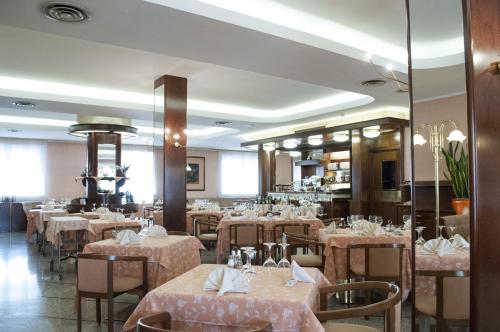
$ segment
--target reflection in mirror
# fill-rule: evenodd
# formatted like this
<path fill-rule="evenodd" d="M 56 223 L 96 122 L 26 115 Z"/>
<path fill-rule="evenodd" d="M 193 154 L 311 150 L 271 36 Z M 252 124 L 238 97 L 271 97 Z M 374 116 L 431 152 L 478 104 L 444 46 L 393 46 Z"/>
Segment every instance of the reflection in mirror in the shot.
<path fill-rule="evenodd" d="M 457 0 L 409 0 L 412 70 L 414 154 L 413 202 L 415 222 L 415 260 L 413 265 L 415 270 L 415 321 L 419 331 L 446 331 L 457 326 L 468 328 L 469 320 L 469 239 L 468 144 L 464 135 L 467 131 L 467 102 L 465 80 L 462 3 Z"/>
<path fill-rule="evenodd" d="M 98 144 L 98 172 L 97 176 L 99 177 L 114 178 L 116 175 L 116 146 L 113 144 Z M 110 194 L 113 194 L 115 190 L 115 181 L 103 180 L 99 182 L 99 188 L 98 188 L 100 192 L 106 192 Z"/>

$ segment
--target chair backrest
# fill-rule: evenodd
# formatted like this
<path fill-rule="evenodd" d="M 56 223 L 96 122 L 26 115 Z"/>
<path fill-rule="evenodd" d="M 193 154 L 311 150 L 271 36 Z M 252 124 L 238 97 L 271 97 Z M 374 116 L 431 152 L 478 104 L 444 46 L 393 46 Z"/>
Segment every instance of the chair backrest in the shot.
<path fill-rule="evenodd" d="M 263 225 L 257 224 L 254 225 L 250 224 L 233 224 L 229 226 L 230 230 L 230 244 L 238 247 L 243 246 L 247 246 L 262 247 L 264 240 L 264 229 Z"/>
<path fill-rule="evenodd" d="M 159 211 L 153 211 L 153 222 L 155 225 L 159 225 L 163 226 L 163 210 Z"/>
<path fill-rule="evenodd" d="M 386 282 L 372 281 L 362 282 L 350 283 L 339 285 L 322 287 L 319 289 L 320 295 L 320 312 L 314 312 L 319 321 L 323 321 L 368 316 L 383 312 L 385 317 L 385 332 L 400 332 L 400 313 L 401 297 L 400 288 L 395 285 Z M 338 293 L 355 290 L 378 290 L 387 293 L 387 297 L 381 301 L 363 306 L 358 306 L 354 308 L 334 310 L 327 310 L 328 295 L 332 293 Z"/>
<path fill-rule="evenodd" d="M 351 271 L 351 250 L 360 249 L 364 250 L 365 261 L 364 271 L 367 278 L 373 277 L 378 278 L 395 278 L 402 279 L 403 254 L 404 244 L 356 244 L 354 245 L 349 245 L 348 248 L 347 256 L 348 271 Z"/>
<path fill-rule="evenodd" d="M 187 232 L 181 231 L 168 231 L 168 235 L 172 235 L 185 236 L 189 236 L 191 235 Z"/>
<path fill-rule="evenodd" d="M 469 271 L 452 271 L 442 270 L 438 271 L 428 270 L 416 270 L 416 276 L 434 277 L 436 281 L 436 319 L 453 320 L 460 320 L 465 321 L 469 320 L 470 298 L 470 284 Z"/>
<path fill-rule="evenodd" d="M 293 234 L 297 234 L 308 235 L 309 233 L 309 227 L 310 227 L 309 223 L 303 222 L 305 223 L 278 223 L 273 226 L 273 242 L 277 243 L 281 243 L 283 233 L 289 234 L 289 233 Z"/>
<path fill-rule="evenodd" d="M 173 332 L 175 331 L 170 330 L 171 326 L 171 316 L 168 312 L 164 312 L 143 317 L 138 320 L 137 327 L 137 332 Z M 218 327 L 232 327 L 233 329 L 238 328 L 238 331 L 245 332 L 272 332 L 272 324 L 268 322 L 259 320 L 254 320 L 249 323 L 249 326 L 241 326 L 241 329 L 236 326 L 232 326 L 218 325 Z M 175 332 L 181 332 L 183 331 L 176 330 Z"/>
<path fill-rule="evenodd" d="M 469 215 L 452 215 L 448 216 L 444 216 L 440 218 L 445 226 L 452 226 L 456 227 L 454 230 L 454 234 L 460 234 L 463 238 L 467 240 L 470 234 L 470 219 Z"/>
<path fill-rule="evenodd" d="M 136 232 L 136 233 L 140 232 L 141 228 L 141 226 L 139 225 L 132 225 L 128 226 L 122 225 L 124 226 L 108 227 L 101 230 L 101 239 L 103 240 L 107 239 L 112 238 L 112 232 L 115 230 L 119 231 L 127 229 L 130 229 Z"/>
<path fill-rule="evenodd" d="M 207 233 L 215 233 L 217 228 L 218 223 L 220 219 L 215 216 L 201 215 L 196 214 L 192 216 L 192 217 L 194 221 L 194 229 L 195 235 L 199 235 Z"/>

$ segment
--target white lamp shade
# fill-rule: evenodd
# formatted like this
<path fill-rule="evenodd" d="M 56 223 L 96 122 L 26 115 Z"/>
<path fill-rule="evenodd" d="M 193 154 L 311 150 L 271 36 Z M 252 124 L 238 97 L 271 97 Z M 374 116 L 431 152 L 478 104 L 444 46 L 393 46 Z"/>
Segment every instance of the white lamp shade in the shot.
<path fill-rule="evenodd" d="M 418 133 L 414 135 L 413 139 L 414 145 L 418 145 L 422 146 L 423 145 L 427 142 L 425 138 L 419 133 Z"/>
<path fill-rule="evenodd" d="M 186 166 L 186 171 L 188 171 L 188 172 L 193 170 L 191 168 L 188 163 Z"/>
<path fill-rule="evenodd" d="M 266 151 L 271 152 L 269 151 L 274 151 L 275 149 L 275 143 L 266 143 L 264 144 L 263 145 L 263 149 Z"/>
<path fill-rule="evenodd" d="M 292 149 L 296 148 L 298 144 L 296 139 L 288 139 L 283 142 L 283 147 L 285 147 L 287 149 Z"/>
<path fill-rule="evenodd" d="M 370 126 L 372 127 L 367 127 L 363 128 L 363 136 L 367 138 L 375 138 L 379 136 L 380 136 L 380 126 Z"/>
<path fill-rule="evenodd" d="M 349 132 L 347 131 L 340 131 L 342 132 L 337 132 L 333 133 L 333 140 L 337 142 L 345 142 L 349 140 Z"/>
<path fill-rule="evenodd" d="M 321 135 L 314 135 L 316 136 L 312 136 L 308 137 L 308 144 L 315 146 L 320 145 L 323 143 L 323 139 Z"/>
<path fill-rule="evenodd" d="M 466 137 L 460 130 L 456 129 L 455 129 L 451 131 L 447 138 L 447 139 L 449 142 L 456 141 L 462 143 L 466 138 Z"/>
<path fill-rule="evenodd" d="M 299 151 L 290 151 L 289 154 L 291 157 L 299 157 L 301 156 L 301 152 Z"/>

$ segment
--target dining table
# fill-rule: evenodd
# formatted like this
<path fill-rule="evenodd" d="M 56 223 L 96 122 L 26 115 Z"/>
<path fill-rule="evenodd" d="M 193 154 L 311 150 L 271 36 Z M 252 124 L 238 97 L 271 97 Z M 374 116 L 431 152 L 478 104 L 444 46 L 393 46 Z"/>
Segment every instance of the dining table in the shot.
<path fill-rule="evenodd" d="M 135 220 L 127 219 L 120 221 L 105 219 L 89 219 L 87 231 L 87 242 L 94 242 L 102 240 L 102 233 L 103 229 L 110 228 L 120 227 L 137 226 L 141 226 L 140 221 Z"/>
<path fill-rule="evenodd" d="M 37 233 L 43 236 L 45 229 L 45 225 L 49 220 L 50 217 L 60 216 L 64 216 L 68 214 L 67 210 L 63 209 L 54 209 L 50 210 L 38 209 L 30 209 L 27 218 L 27 227 L 25 236 L 27 240 L 31 240 L 33 234 Z"/>
<path fill-rule="evenodd" d="M 249 293 L 226 293 L 221 296 L 217 296 L 217 291 L 210 290 L 204 290 L 204 283 L 211 272 L 225 265 L 202 264 L 149 292 L 140 302 L 123 327 L 123 331 L 134 331 L 136 325 L 139 318 L 149 314 L 160 312 L 169 312 L 172 318 L 172 330 L 207 331 L 219 331 L 218 327 L 230 325 L 247 325 L 254 319 L 264 320 L 272 323 L 272 331 L 303 332 L 320 332 L 325 331 L 313 312 L 319 309 L 319 287 L 330 286 L 329 282 L 319 270 L 314 268 L 305 268 L 306 272 L 314 279 L 314 283 L 298 282 L 292 286 L 287 286 L 287 281 L 291 279 L 291 269 L 266 268 L 259 266 L 254 266 L 256 273 L 249 278 Z"/>
<path fill-rule="evenodd" d="M 200 251 L 205 249 L 199 240 L 192 236 L 186 236 L 168 235 L 164 237 L 143 236 L 140 243 L 130 244 L 121 244 L 115 239 L 108 239 L 86 244 L 83 250 L 84 253 L 88 253 L 121 256 L 143 256 L 148 257 L 148 285 L 150 289 L 157 287 L 174 278 L 188 271 L 201 264 Z M 142 277 L 142 264 L 139 262 L 120 262 L 115 264 L 114 269 L 115 276 L 134 277 Z"/>
<path fill-rule="evenodd" d="M 319 229 L 319 241 L 325 244 L 324 254 L 325 258 L 324 274 L 332 284 L 336 284 L 340 280 L 345 280 L 347 277 L 347 249 L 349 245 L 362 244 L 404 244 L 405 248 L 403 252 L 403 287 L 402 291 L 403 299 L 406 299 L 411 289 L 411 278 L 412 274 L 411 265 L 411 245 L 412 243 L 410 231 L 403 231 L 402 234 L 391 232 L 386 232 L 380 235 L 363 235 L 348 228 L 337 228 L 334 233 L 329 234 L 326 229 Z M 364 264 L 365 260 L 363 249 L 353 249 L 351 252 L 351 265 Z"/>
<path fill-rule="evenodd" d="M 201 210 L 197 209 L 195 210 L 191 210 L 186 212 L 186 231 L 190 234 L 194 235 L 194 219 L 196 216 L 213 217 L 220 219 L 224 216 L 224 211 L 217 211 Z"/>
<path fill-rule="evenodd" d="M 455 249 L 453 252 L 443 256 L 439 256 L 436 254 L 431 254 L 424 251 L 421 245 L 417 245 L 415 252 L 415 267 L 416 271 L 423 270 L 436 271 L 440 270 L 459 271 L 470 271 L 470 253 L 469 249 Z M 435 295 L 436 288 L 435 277 L 420 276 L 416 276 L 415 285 L 415 293 L 421 296 L 430 296 Z"/>
<path fill-rule="evenodd" d="M 222 218 L 219 222 L 217 228 L 218 233 L 216 251 L 217 259 L 217 263 L 222 263 L 224 257 L 230 250 L 230 225 L 240 225 L 244 224 L 251 225 L 264 225 L 264 242 L 274 242 L 274 235 L 273 233 L 274 227 L 280 224 L 309 224 L 309 234 L 317 237 L 319 229 L 325 227 L 323 223 L 320 219 L 301 216 L 288 219 L 282 218 L 278 216 L 271 217 L 251 217 L 239 216 L 241 217 Z M 281 234 L 276 234 L 276 236 L 281 237 Z"/>

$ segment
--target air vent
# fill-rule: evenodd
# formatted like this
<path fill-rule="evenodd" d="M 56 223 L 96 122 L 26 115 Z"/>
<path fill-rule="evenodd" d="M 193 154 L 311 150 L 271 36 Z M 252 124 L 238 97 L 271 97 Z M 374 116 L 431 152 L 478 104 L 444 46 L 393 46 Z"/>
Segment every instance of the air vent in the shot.
<path fill-rule="evenodd" d="M 361 85 L 367 87 L 379 87 L 385 85 L 387 82 L 385 80 L 377 79 L 371 79 L 373 80 L 368 80 L 361 82 Z"/>
<path fill-rule="evenodd" d="M 87 21 L 91 16 L 83 9 L 79 7 L 72 4 L 66 3 L 50 3 L 45 5 L 42 9 L 42 13 L 49 19 L 61 22 L 70 23 L 77 23 Z"/>
<path fill-rule="evenodd" d="M 232 122 L 228 121 L 216 121 L 215 124 L 219 126 L 228 126 L 232 124 Z"/>
<path fill-rule="evenodd" d="M 8 132 L 13 133 L 17 133 L 22 131 L 23 130 L 15 129 L 7 129 Z"/>
<path fill-rule="evenodd" d="M 12 102 L 12 105 L 19 107 L 28 108 L 33 108 L 37 107 L 37 104 L 31 102 L 25 101 L 16 101 Z"/>

